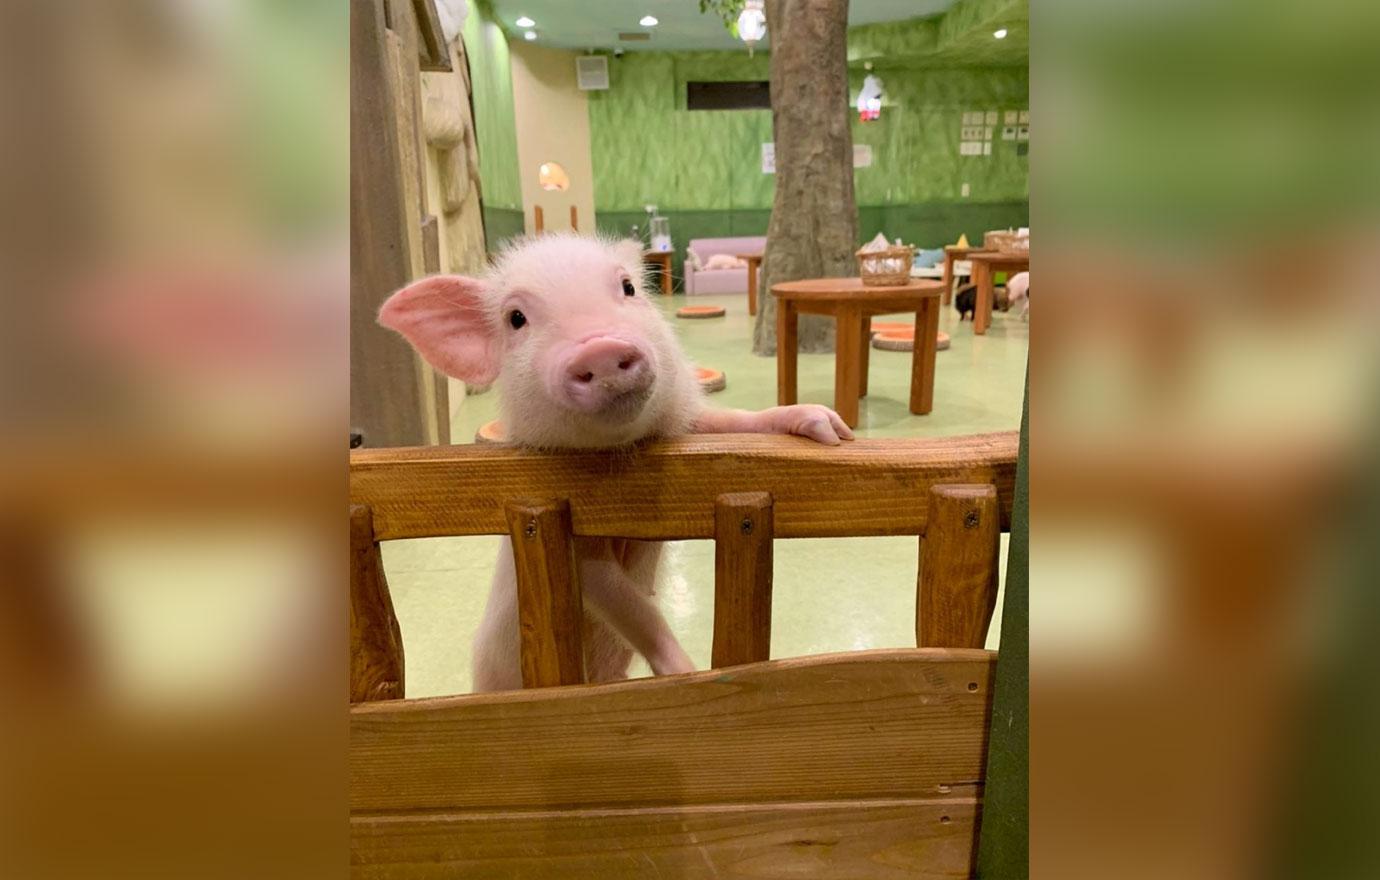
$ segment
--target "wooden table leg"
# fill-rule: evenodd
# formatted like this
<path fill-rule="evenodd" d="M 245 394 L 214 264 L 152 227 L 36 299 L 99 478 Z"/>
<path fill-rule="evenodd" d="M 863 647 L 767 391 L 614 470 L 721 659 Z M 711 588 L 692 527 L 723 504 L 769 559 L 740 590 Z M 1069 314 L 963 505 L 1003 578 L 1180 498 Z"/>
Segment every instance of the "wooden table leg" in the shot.
<path fill-rule="evenodd" d="M 976 300 L 974 322 L 974 332 L 978 335 L 984 335 L 991 323 L 992 313 L 992 305 L 994 297 L 993 288 L 993 273 L 990 266 L 986 262 L 978 261 L 973 264 L 972 279 L 976 286 Z"/>
<path fill-rule="evenodd" d="M 938 322 L 940 305 L 936 299 L 926 298 L 916 313 L 912 368 L 910 406 L 910 411 L 915 414 L 927 414 L 932 410 L 937 348 Z"/>
<path fill-rule="evenodd" d="M 750 316 L 756 316 L 757 276 L 758 265 L 749 261 L 748 268 L 748 287 L 747 291 L 748 301 L 748 311 Z"/>
<path fill-rule="evenodd" d="M 859 367 L 860 376 L 859 385 L 859 397 L 866 397 L 868 392 L 869 366 L 871 343 L 871 315 L 862 315 L 861 320 L 861 329 Z"/>
<path fill-rule="evenodd" d="M 666 253 L 661 259 L 662 290 L 663 296 L 672 296 L 671 262 L 670 254 Z"/>
<path fill-rule="evenodd" d="M 797 315 L 792 303 L 788 300 L 778 300 L 777 313 L 777 362 L 778 384 L 778 405 L 786 406 L 797 403 Z"/>
<path fill-rule="evenodd" d="M 851 429 L 858 424 L 861 387 L 860 366 L 861 315 L 858 309 L 840 306 L 836 314 L 836 349 L 835 410 Z"/>
<path fill-rule="evenodd" d="M 954 264 L 955 260 L 953 255 L 946 251 L 944 256 L 942 278 L 943 290 L 942 292 L 943 304 L 947 305 L 951 303 L 952 296 L 953 276 Z"/>

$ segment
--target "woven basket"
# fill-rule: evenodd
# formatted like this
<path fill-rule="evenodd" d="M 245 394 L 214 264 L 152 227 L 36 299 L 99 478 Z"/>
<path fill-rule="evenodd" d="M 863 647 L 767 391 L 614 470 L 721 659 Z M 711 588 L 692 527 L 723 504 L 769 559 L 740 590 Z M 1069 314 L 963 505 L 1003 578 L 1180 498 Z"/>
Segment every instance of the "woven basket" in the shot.
<path fill-rule="evenodd" d="M 908 284 L 911 280 L 910 274 L 913 258 L 913 250 L 910 246 L 897 245 L 878 251 L 856 251 L 862 283 L 866 286 L 896 286 Z"/>
<path fill-rule="evenodd" d="M 1029 238 L 1020 236 L 1013 230 L 997 230 L 984 233 L 984 250 L 1006 253 L 1029 253 Z"/>

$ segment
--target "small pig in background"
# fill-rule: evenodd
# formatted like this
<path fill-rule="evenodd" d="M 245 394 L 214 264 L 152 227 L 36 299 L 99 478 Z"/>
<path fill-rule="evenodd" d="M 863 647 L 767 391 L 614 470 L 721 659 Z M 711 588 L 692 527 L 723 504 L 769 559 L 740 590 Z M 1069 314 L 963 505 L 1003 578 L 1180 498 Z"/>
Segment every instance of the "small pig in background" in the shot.
<path fill-rule="evenodd" d="M 825 406 L 804 404 L 755 412 L 711 409 L 669 323 L 643 292 L 641 244 L 551 233 L 509 248 L 486 277 L 439 276 L 423 279 L 394 294 L 381 308 L 379 322 L 403 335 L 438 370 L 471 384 L 499 383 L 501 418 L 511 443 L 542 449 L 617 449 L 653 437 L 732 432 L 794 434 L 833 446 L 854 436 L 840 417 Z M 694 668 L 652 598 L 661 545 L 655 542 L 576 538 L 576 557 L 586 606 L 584 639 L 589 682 L 625 679 L 634 650 L 644 657 L 656 675 L 686 672 Z M 474 650 L 474 689 L 481 692 L 521 688 L 516 580 L 510 540 L 504 539 Z"/>
<path fill-rule="evenodd" d="M 1028 320 L 1030 307 L 1029 300 L 1029 271 L 1024 271 L 1011 276 L 1006 285 L 1008 291 L 1010 307 L 1015 307 L 1019 302 L 1022 307 L 1020 314 L 1022 320 Z"/>
<path fill-rule="evenodd" d="M 975 319 L 976 299 L 976 285 L 970 284 L 959 289 L 954 298 L 954 307 L 960 314 L 960 321 Z"/>

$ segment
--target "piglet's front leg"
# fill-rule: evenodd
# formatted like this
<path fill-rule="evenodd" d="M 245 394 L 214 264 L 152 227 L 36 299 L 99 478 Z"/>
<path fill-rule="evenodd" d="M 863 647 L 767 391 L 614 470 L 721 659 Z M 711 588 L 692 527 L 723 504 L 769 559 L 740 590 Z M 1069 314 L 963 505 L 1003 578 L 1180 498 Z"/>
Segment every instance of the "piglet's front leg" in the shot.
<path fill-rule="evenodd" d="M 703 410 L 692 426 L 693 433 L 758 433 L 795 435 L 809 438 L 826 445 L 839 445 L 842 441 L 854 439 L 854 434 L 838 414 L 828 407 L 815 404 L 799 404 L 787 406 L 779 406 L 756 412 L 741 410 Z"/>

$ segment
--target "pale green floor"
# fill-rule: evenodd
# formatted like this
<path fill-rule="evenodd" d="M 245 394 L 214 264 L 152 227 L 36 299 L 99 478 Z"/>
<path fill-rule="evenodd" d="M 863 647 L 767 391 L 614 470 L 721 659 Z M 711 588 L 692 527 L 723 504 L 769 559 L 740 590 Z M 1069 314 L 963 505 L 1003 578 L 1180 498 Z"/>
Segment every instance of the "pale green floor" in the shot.
<path fill-rule="evenodd" d="M 913 646 L 917 555 L 916 538 L 785 539 L 775 543 L 772 657 L 784 657 L 867 648 Z M 938 354 L 933 412 L 926 417 L 908 413 L 910 354 L 872 350 L 868 396 L 861 402 L 860 437 L 923 437 L 1018 429 L 1020 419 L 1030 326 L 1011 313 L 996 313 L 986 337 L 974 337 L 971 322 L 959 323 L 952 307 L 943 308 L 939 327 L 951 336 L 951 348 Z M 383 544 L 383 557 L 405 643 L 408 698 L 461 693 L 470 690 L 469 646 L 486 598 L 499 538 L 407 539 Z M 692 303 L 726 305 L 725 319 L 672 320 L 689 354 L 698 364 L 725 371 L 728 388 L 710 397 L 719 406 L 758 410 L 775 405 L 775 360 L 750 354 L 751 322 L 742 296 L 694 296 Z M 709 665 L 713 612 L 713 543 L 706 540 L 668 544 L 657 588 L 659 600 L 675 633 L 700 669 Z M 832 405 L 834 356 L 801 354 L 799 360 L 799 400 Z M 468 442 L 481 424 L 495 417 L 496 393 L 467 398 L 451 424 L 454 442 Z M 657 298 L 671 316 L 687 297 Z M 1000 599 L 987 644 L 995 649 L 1001 614 Z M 649 674 L 640 659 L 632 674 Z M 1004 583 L 1006 536 L 1002 537 L 1002 571 Z M 896 316 L 886 320 L 910 320 L 914 316 Z"/>

